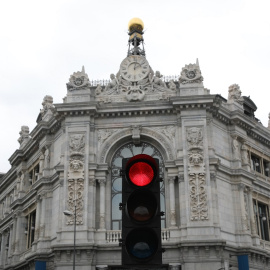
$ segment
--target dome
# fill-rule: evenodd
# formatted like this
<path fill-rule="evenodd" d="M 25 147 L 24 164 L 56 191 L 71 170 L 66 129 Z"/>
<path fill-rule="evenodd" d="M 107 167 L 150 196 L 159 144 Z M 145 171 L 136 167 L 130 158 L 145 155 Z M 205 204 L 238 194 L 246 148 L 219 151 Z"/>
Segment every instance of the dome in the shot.
<path fill-rule="evenodd" d="M 141 31 L 144 29 L 144 24 L 142 20 L 138 18 L 133 18 L 129 21 L 128 26 L 129 31 L 131 31 L 137 29 Z"/>

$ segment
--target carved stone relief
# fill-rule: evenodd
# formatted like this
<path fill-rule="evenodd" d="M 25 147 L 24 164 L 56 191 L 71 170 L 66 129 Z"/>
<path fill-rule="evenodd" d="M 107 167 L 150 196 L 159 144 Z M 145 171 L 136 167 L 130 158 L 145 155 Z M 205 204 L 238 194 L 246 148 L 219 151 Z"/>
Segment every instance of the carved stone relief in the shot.
<path fill-rule="evenodd" d="M 243 165 L 246 165 L 250 166 L 249 159 L 248 150 L 248 146 L 247 148 L 246 142 L 243 142 L 242 146 L 241 147 L 241 157 Z"/>
<path fill-rule="evenodd" d="M 55 108 L 53 104 L 53 97 L 49 95 L 46 95 L 43 99 L 42 105 L 43 107 L 40 111 L 42 118 L 42 120 L 47 121 L 52 117 L 53 113 L 55 110 Z"/>
<path fill-rule="evenodd" d="M 76 205 L 76 223 L 79 225 L 83 224 L 83 202 L 84 180 L 84 167 L 85 135 L 83 134 L 74 134 L 70 135 L 69 144 L 70 156 L 69 160 L 68 177 L 68 208 L 71 212 L 75 213 L 75 203 Z M 74 224 L 74 215 L 70 217 L 69 216 L 67 224 L 69 225 Z"/>
<path fill-rule="evenodd" d="M 107 140 L 110 136 L 120 130 L 118 129 L 99 129 L 98 132 L 98 148 L 100 148 L 100 147 L 103 143 L 103 142 Z"/>
<path fill-rule="evenodd" d="M 69 179 L 68 182 L 68 210 L 72 212 L 73 213 L 75 213 L 75 202 L 76 204 L 76 224 L 78 225 L 82 225 L 83 223 L 83 201 L 84 183 L 84 179 Z M 68 220 L 67 224 L 70 225 L 74 224 L 74 215 L 73 215 L 69 217 L 68 216 Z"/>
<path fill-rule="evenodd" d="M 74 134 L 76 135 L 72 135 L 71 134 L 69 143 L 70 149 L 72 154 L 77 153 L 83 153 L 85 145 L 85 136 L 82 134 Z"/>
<path fill-rule="evenodd" d="M 207 198 L 206 187 L 205 174 L 203 173 L 194 174 L 196 173 L 190 173 L 189 176 L 190 196 L 190 211 L 191 209 L 190 217 L 191 221 L 206 220 L 208 219 L 208 213 Z"/>
<path fill-rule="evenodd" d="M 169 89 L 167 86 L 160 72 L 158 71 L 155 72 L 150 68 L 149 74 L 146 78 L 134 80 L 129 80 L 121 75 L 120 71 L 116 74 L 110 74 L 110 81 L 104 88 L 99 84 L 95 90 L 96 101 L 107 103 L 112 102 L 123 102 L 127 101 L 132 102 L 137 102 L 143 100 L 151 100 L 166 99 L 170 97 L 176 95 L 176 85 L 172 79 L 169 83 Z M 160 93 L 166 93 L 167 95 L 161 97 Z"/>
<path fill-rule="evenodd" d="M 198 63 L 194 64 L 185 65 L 185 67 L 183 67 L 180 75 L 179 82 L 182 84 L 189 84 L 200 83 L 203 81 L 203 77 L 202 77 L 200 68 L 198 64 Z"/>
<path fill-rule="evenodd" d="M 20 144 L 20 149 L 22 149 L 27 142 L 28 142 L 30 138 L 29 131 L 29 127 L 27 126 L 21 126 L 21 131 L 19 132 L 20 136 L 18 140 L 18 141 Z"/>
<path fill-rule="evenodd" d="M 229 85 L 228 96 L 228 101 L 226 102 L 230 103 L 237 102 L 241 104 L 243 104 L 243 100 L 244 101 L 242 96 L 241 95 L 242 92 L 241 91 L 239 85 L 235 84 L 234 84 L 230 86 Z"/>
<path fill-rule="evenodd" d="M 189 149 L 196 147 L 202 148 L 203 142 L 203 135 L 202 130 L 201 128 L 193 127 L 187 129 L 187 140 Z"/>
<path fill-rule="evenodd" d="M 175 147 L 175 141 L 176 127 L 174 126 L 165 126 L 163 127 L 158 127 L 152 128 L 155 130 L 162 134 L 163 134 L 168 138 L 170 142 L 172 142 Z"/>
<path fill-rule="evenodd" d="M 233 157 L 235 160 L 239 160 L 241 159 L 240 156 L 240 148 L 239 143 L 237 139 L 238 138 L 235 134 L 233 137 L 232 135 L 232 143 Z"/>
<path fill-rule="evenodd" d="M 186 128 L 187 139 L 188 153 L 188 174 L 190 201 L 190 220 L 193 221 L 203 220 L 208 220 L 208 207 L 207 200 L 206 179 L 205 166 L 204 162 L 203 141 L 203 129 L 196 127 Z"/>
<path fill-rule="evenodd" d="M 244 220 L 242 220 L 243 222 L 244 230 L 250 230 L 249 221 L 248 223 L 249 218 L 247 217 L 249 217 L 248 212 L 248 198 L 247 189 L 245 189 L 244 192 L 244 212 L 245 210 L 244 215 Z"/>
<path fill-rule="evenodd" d="M 78 90 L 83 89 L 89 88 L 91 85 L 88 76 L 85 72 L 84 65 L 82 68 L 82 71 L 74 72 L 72 76 L 71 74 L 68 84 L 67 82 L 67 89 L 70 91 Z"/>

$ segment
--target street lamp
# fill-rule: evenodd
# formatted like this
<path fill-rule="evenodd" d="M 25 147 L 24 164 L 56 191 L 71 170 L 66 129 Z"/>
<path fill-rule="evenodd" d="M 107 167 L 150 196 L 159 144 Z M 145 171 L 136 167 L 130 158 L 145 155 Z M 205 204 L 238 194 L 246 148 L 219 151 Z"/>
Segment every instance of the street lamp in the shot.
<path fill-rule="evenodd" d="M 64 215 L 69 216 L 74 216 L 74 239 L 73 254 L 73 270 L 75 270 L 75 262 L 76 246 L 76 198 L 74 201 L 74 213 L 70 212 L 72 211 L 66 210 L 63 211 Z"/>

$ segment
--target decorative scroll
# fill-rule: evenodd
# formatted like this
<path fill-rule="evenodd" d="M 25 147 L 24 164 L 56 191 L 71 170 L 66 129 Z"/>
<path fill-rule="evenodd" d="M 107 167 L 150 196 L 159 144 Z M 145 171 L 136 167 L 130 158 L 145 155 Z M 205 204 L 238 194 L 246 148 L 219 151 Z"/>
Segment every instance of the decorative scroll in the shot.
<path fill-rule="evenodd" d="M 203 129 L 196 127 L 191 127 L 186 130 L 187 137 L 188 155 L 188 168 L 189 176 L 188 174 L 190 201 L 190 221 L 197 221 L 201 220 L 203 221 L 208 219 L 208 207 L 207 200 L 206 179 L 204 159 L 203 144 Z"/>

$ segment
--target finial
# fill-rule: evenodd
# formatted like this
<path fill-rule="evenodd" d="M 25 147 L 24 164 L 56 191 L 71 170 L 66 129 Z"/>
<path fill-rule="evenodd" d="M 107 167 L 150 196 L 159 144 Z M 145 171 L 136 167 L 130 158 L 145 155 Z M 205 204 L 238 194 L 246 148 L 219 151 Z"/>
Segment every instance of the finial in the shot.
<path fill-rule="evenodd" d="M 143 34 L 144 24 L 142 20 L 138 18 L 134 18 L 130 20 L 128 24 L 128 31 L 129 29 L 128 35 L 130 36 L 129 39 L 129 43 L 128 56 L 133 55 L 141 55 L 145 56 Z M 135 47 L 131 48 L 130 49 L 130 45 L 131 44 Z M 142 44 L 142 48 L 138 47 L 141 45 L 139 44 Z"/>
<path fill-rule="evenodd" d="M 82 69 L 82 73 L 85 73 L 85 69 L 83 64 Z"/>
<path fill-rule="evenodd" d="M 199 66 L 199 61 L 197 57 L 196 60 L 196 65 Z"/>

